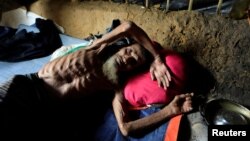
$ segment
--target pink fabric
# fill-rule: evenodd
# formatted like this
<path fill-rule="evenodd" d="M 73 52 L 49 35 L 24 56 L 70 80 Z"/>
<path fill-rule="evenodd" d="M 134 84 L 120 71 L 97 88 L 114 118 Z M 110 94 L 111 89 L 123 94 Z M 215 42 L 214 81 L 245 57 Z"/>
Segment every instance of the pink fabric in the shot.
<path fill-rule="evenodd" d="M 157 81 L 153 81 L 151 80 L 149 71 L 143 73 L 135 76 L 130 79 L 129 80 L 125 87 L 124 92 L 125 99 L 134 107 L 142 107 L 151 104 L 164 104 L 168 103 L 172 100 L 175 95 L 180 94 L 182 93 L 185 88 L 187 77 L 186 71 L 187 67 L 186 63 L 183 57 L 179 54 L 175 52 L 169 51 L 165 53 L 165 61 L 168 63 L 166 64 L 171 72 L 171 79 L 170 86 L 165 90 L 161 87 L 159 87 Z"/>

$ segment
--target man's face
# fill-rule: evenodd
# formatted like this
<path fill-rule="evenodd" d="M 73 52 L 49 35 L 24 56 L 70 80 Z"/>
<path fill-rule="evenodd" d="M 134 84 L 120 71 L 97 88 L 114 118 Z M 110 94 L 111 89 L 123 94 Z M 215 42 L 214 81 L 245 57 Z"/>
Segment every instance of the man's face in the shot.
<path fill-rule="evenodd" d="M 134 69 L 143 64 L 145 61 L 146 60 L 142 53 L 141 48 L 139 44 L 134 44 L 128 47 L 125 47 L 121 49 L 113 56 L 114 58 L 114 62 L 116 67 L 119 72 L 129 71 Z"/>
<path fill-rule="evenodd" d="M 135 44 L 128 47 L 125 47 L 121 49 L 107 60 L 104 64 L 103 67 L 103 71 L 106 76 L 115 84 L 118 84 L 120 81 L 121 75 L 122 73 L 130 71 L 138 67 L 144 63 L 145 63 L 146 60 L 141 50 L 142 46 L 141 48 L 138 44 Z"/>

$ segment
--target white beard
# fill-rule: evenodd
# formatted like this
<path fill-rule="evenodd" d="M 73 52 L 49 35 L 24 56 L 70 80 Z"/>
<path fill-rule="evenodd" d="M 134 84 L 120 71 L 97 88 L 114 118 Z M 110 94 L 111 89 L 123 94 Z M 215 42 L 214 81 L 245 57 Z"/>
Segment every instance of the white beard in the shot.
<path fill-rule="evenodd" d="M 103 65 L 102 68 L 104 74 L 111 83 L 117 86 L 119 85 L 119 77 L 118 73 L 117 64 L 114 57 L 110 57 Z"/>

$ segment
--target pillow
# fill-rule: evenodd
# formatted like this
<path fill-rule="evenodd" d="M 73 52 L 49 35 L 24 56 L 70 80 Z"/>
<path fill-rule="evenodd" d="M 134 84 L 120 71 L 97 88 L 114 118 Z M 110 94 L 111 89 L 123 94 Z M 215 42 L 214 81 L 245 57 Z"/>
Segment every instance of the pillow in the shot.
<path fill-rule="evenodd" d="M 84 48 L 90 45 L 92 42 L 85 41 L 85 43 L 82 39 L 82 43 L 75 44 L 69 45 L 66 46 L 66 45 L 59 48 L 52 53 L 50 61 L 55 60 L 57 58 L 67 55 L 76 51 L 82 48 Z"/>
<path fill-rule="evenodd" d="M 154 104 L 166 104 L 170 102 L 174 97 L 175 95 L 180 94 L 184 92 L 186 86 L 187 76 L 187 64 L 184 58 L 179 53 L 171 51 L 168 51 L 164 53 L 166 64 L 171 75 L 171 79 L 170 86 L 165 90 L 161 87 L 159 87 L 157 81 L 152 81 L 150 76 L 150 72 L 148 71 L 139 74 L 130 78 L 125 86 L 124 92 L 124 96 L 125 98 L 132 107 L 143 107 Z"/>

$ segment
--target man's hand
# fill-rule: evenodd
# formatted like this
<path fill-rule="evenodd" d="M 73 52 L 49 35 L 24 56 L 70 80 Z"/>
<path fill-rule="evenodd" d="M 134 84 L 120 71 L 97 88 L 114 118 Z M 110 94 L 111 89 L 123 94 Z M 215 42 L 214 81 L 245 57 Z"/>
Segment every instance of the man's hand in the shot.
<path fill-rule="evenodd" d="M 176 95 L 172 101 L 171 101 L 169 105 L 166 106 L 166 107 L 171 109 L 171 113 L 174 115 L 176 115 L 189 112 L 193 110 L 192 103 L 192 98 L 194 94 L 192 93 L 188 93 L 184 94 Z"/>
<path fill-rule="evenodd" d="M 151 79 L 153 80 L 157 80 L 159 86 L 161 86 L 166 90 L 169 85 L 170 81 L 171 81 L 171 77 L 166 65 L 165 64 L 160 58 L 161 57 L 157 57 L 151 65 L 150 67 L 150 71 Z"/>

